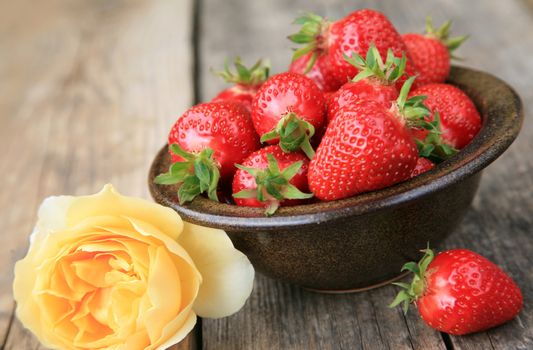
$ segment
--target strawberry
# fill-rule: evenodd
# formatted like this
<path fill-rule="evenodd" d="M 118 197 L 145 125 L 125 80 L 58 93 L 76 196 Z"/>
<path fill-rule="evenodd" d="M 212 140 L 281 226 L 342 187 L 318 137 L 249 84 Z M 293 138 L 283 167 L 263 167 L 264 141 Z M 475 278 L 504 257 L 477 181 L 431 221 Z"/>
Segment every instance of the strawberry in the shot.
<path fill-rule="evenodd" d="M 309 186 L 314 195 L 322 200 L 333 200 L 349 197 L 364 192 L 380 189 L 408 179 L 417 164 L 418 152 L 407 125 L 422 119 L 429 112 L 422 104 L 423 98 L 417 97 L 406 102 L 407 95 L 414 78 L 410 78 L 404 85 L 396 102 L 390 109 L 375 101 L 365 100 L 353 105 L 349 105 L 339 110 L 335 118 L 331 121 L 310 165 L 308 174 Z"/>
<path fill-rule="evenodd" d="M 411 174 L 411 178 L 417 176 L 434 168 L 435 164 L 428 159 L 427 158 L 419 157 L 417 161 L 416 165 Z"/>
<path fill-rule="evenodd" d="M 226 61 L 224 70 L 216 73 L 223 78 L 226 82 L 234 84 L 233 86 L 222 91 L 214 98 L 213 97 L 212 102 L 217 102 L 229 100 L 241 103 L 251 112 L 252 101 L 255 94 L 263 82 L 268 78 L 270 65 L 260 60 L 255 63 L 255 65 L 249 68 L 243 65 L 239 57 L 237 57 L 234 62 L 236 73 L 233 73 Z"/>
<path fill-rule="evenodd" d="M 234 102 L 210 102 L 197 105 L 186 111 L 176 122 L 171 130 L 168 138 L 169 150 L 171 152 L 172 162 L 168 172 L 158 176 L 154 181 L 159 184 L 180 184 L 178 195 L 181 204 L 190 201 L 201 193 L 206 192 L 211 200 L 218 200 L 217 189 L 219 179 L 224 182 L 231 181 L 235 170 L 234 164 L 240 162 L 251 153 L 259 148 L 259 141 L 248 113 L 242 105 Z"/>
<path fill-rule="evenodd" d="M 474 104 L 464 92 L 454 86 L 447 84 L 429 84 L 413 90 L 409 96 L 426 96 L 424 103 L 432 113 L 438 112 L 440 116 L 440 125 L 442 133 L 442 139 L 452 147 L 458 149 L 462 149 L 471 141 L 481 128 L 481 118 Z M 420 140 L 424 140 L 427 135 L 427 130 L 418 131 L 414 130 L 414 136 Z"/>
<path fill-rule="evenodd" d="M 280 147 L 286 152 L 302 149 L 310 159 L 315 153 L 308 140 L 313 136 L 315 130 L 321 129 L 325 120 L 325 99 L 323 93 L 311 79 L 301 74 L 287 72 L 272 76 L 264 83 L 254 97 L 252 112 L 252 118 L 256 131 L 261 137 L 261 142 L 279 142 Z"/>
<path fill-rule="evenodd" d="M 335 79 L 330 70 L 328 64 L 327 55 L 314 56 L 311 52 L 291 62 L 289 69 L 288 71 L 305 75 L 315 82 L 320 89 L 325 92 L 333 92 L 339 89 L 344 82 Z"/>
<path fill-rule="evenodd" d="M 305 155 L 299 152 L 286 153 L 277 145 L 273 145 L 261 149 L 249 155 L 241 165 L 237 164 L 238 169 L 235 174 L 233 181 L 233 195 L 236 204 L 241 206 L 266 207 L 266 215 L 272 215 L 280 205 L 296 205 L 313 195 L 301 192 L 308 191 L 307 173 L 309 162 Z"/>
<path fill-rule="evenodd" d="M 451 53 L 461 45 L 468 37 L 464 36 L 449 38 L 450 33 L 451 21 L 447 21 L 438 29 L 434 29 L 431 17 L 426 17 L 426 34 L 410 33 L 402 35 L 403 40 L 412 58 L 418 69 L 419 74 L 417 80 L 417 86 L 420 86 L 431 83 L 443 83 L 448 77 L 450 70 L 450 59 Z"/>
<path fill-rule="evenodd" d="M 398 92 L 394 84 L 403 74 L 406 62 L 405 55 L 401 60 L 396 58 L 391 50 L 388 51 L 385 63 L 383 61 L 376 47 L 371 45 L 366 55 L 366 60 L 354 52 L 352 57 L 344 57 L 348 62 L 359 69 L 359 73 L 349 82 L 345 84 L 337 91 L 333 94 L 328 102 L 327 109 L 328 124 L 332 120 L 337 112 L 346 105 L 354 104 L 362 100 L 373 100 L 382 104 L 389 109 L 398 96 Z"/>
<path fill-rule="evenodd" d="M 298 33 L 288 36 L 290 40 L 298 44 L 305 44 L 305 46 L 295 51 L 293 57 L 293 61 L 310 53 L 317 58 L 308 59 L 312 63 L 318 61 L 320 56 L 326 56 L 331 76 L 341 84 L 352 78 L 358 73 L 358 69 L 345 60 L 344 56 L 354 52 L 361 56 L 366 54 L 371 44 L 375 45 L 381 55 L 385 56 L 390 48 L 395 56 L 399 58 L 406 52 L 407 62 L 405 70 L 408 76 L 413 76 L 418 73 L 417 68 L 411 58 L 401 37 L 387 17 L 378 11 L 367 9 L 362 9 L 351 13 L 347 16 L 335 22 L 331 22 L 315 14 L 309 13 L 297 19 L 294 23 L 302 25 L 301 29 Z"/>
<path fill-rule="evenodd" d="M 443 252 L 434 257 L 433 250 L 427 249 L 422 251 L 426 253 L 419 263 L 410 262 L 404 265 L 402 271 L 407 270 L 414 273 L 412 284 L 400 283 L 394 283 L 403 288 L 392 303 L 391 307 L 403 304 L 404 313 L 408 310 L 409 303 L 415 302 L 422 319 L 431 327 L 443 332 L 455 335 L 462 335 L 486 330 L 509 321 L 518 314 L 523 305 L 523 298 L 520 289 L 508 275 L 492 262 L 478 254 L 466 249 L 454 249 Z"/>

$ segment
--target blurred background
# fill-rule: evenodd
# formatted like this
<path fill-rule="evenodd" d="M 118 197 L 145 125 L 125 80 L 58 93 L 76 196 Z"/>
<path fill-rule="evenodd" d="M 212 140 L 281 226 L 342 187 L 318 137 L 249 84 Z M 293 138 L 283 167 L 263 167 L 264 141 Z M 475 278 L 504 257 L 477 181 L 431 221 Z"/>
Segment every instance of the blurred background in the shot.
<path fill-rule="evenodd" d="M 522 97 L 527 113 L 533 109 L 533 0 L 445 0 L 357 1 L 325 0 L 318 1 L 184 0 L 0 0 L 0 170 L 2 177 L 0 196 L 0 344 L 2 349 L 40 349 L 31 335 L 27 334 L 13 317 L 14 305 L 11 294 L 12 269 L 15 261 L 24 255 L 39 205 L 45 197 L 55 194 L 85 194 L 97 192 L 105 183 L 111 182 L 124 194 L 148 198 L 147 171 L 155 154 L 165 143 L 169 129 L 182 112 L 196 102 L 209 100 L 227 84 L 211 74 L 210 69 L 222 69 L 225 59 L 241 56 L 248 65 L 260 58 L 270 58 L 273 73 L 287 70 L 293 46 L 285 37 L 298 29 L 290 22 L 302 12 L 312 11 L 335 20 L 358 8 L 369 7 L 385 12 L 401 33 L 423 31 L 425 15 L 432 15 L 436 26 L 448 19 L 453 19 L 453 35 L 469 34 L 470 38 L 456 53 L 465 59 L 456 63 L 492 73 L 511 84 Z M 531 300 L 526 297 L 526 308 L 519 321 L 498 332 L 478 335 L 470 340 L 462 338 L 443 340 L 438 333 L 427 331 L 414 316 L 405 319 L 398 313 L 390 314 L 383 306 L 395 290 L 388 287 L 372 292 L 342 297 L 334 301 L 259 277 L 250 302 L 242 312 L 225 320 L 203 322 L 200 340 L 205 348 L 230 349 L 246 348 L 254 338 L 255 348 L 350 348 L 354 344 L 367 344 L 366 348 L 450 348 L 531 348 L 533 340 Z M 446 243 L 448 247 L 459 246 L 474 248 L 509 271 L 528 295 L 533 295 L 533 269 L 529 261 L 533 248 L 531 237 L 533 226 L 533 124 L 527 116 L 521 135 L 505 155 L 485 171 L 480 190 L 464 224 Z M 393 339 L 386 336 L 393 329 L 401 333 Z"/>

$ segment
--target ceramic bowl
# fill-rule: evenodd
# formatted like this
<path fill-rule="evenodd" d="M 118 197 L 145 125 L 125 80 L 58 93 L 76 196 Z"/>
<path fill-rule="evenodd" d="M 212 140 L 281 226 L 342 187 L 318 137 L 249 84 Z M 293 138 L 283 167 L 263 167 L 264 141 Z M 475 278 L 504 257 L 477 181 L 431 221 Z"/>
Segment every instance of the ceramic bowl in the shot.
<path fill-rule="evenodd" d="M 487 73 L 453 66 L 449 81 L 463 90 L 472 98 L 482 116 L 482 128 L 473 141 L 454 157 L 438 165 L 432 170 L 417 177 L 391 187 L 341 200 L 280 208 L 273 217 L 265 217 L 262 209 L 237 206 L 213 201 L 200 197 L 186 205 L 178 205 L 176 186 L 162 186 L 152 183 L 157 174 L 167 171 L 170 161 L 166 146 L 158 153 L 150 169 L 149 184 L 153 198 L 160 204 L 173 208 L 187 221 L 225 230 L 237 248 L 245 253 L 258 271 L 268 276 L 314 290 L 329 292 L 353 291 L 375 287 L 399 277 L 400 268 L 405 262 L 419 258 L 419 251 L 429 243 L 435 247 L 459 225 L 475 195 L 484 169 L 507 149 L 519 133 L 523 117 L 522 106 L 519 96 L 504 82 Z"/>

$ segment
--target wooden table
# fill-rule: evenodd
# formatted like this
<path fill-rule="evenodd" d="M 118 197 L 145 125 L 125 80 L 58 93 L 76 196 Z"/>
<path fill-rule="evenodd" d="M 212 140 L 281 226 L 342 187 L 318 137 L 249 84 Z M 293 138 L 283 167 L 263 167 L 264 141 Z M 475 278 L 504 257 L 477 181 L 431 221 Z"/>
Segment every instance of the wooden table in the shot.
<path fill-rule="evenodd" d="M 2 184 L 0 195 L 0 341 L 3 349 L 43 349 L 13 316 L 14 306 L 11 289 L 13 264 L 25 253 L 38 206 L 45 197 L 54 194 L 86 194 L 96 192 L 107 182 L 113 183 L 122 193 L 149 198 L 145 179 L 148 167 L 176 118 L 195 101 L 209 100 L 224 85 L 210 74 L 209 67 L 220 68 L 225 57 L 240 55 L 249 63 L 260 57 L 270 57 L 274 72 L 283 71 L 288 66 L 291 45 L 284 37 L 296 29 L 290 23 L 300 10 L 315 11 L 334 19 L 356 8 L 372 6 L 386 13 L 402 32 L 422 30 L 424 15 L 432 14 L 436 23 L 452 17 L 456 33 L 469 33 L 472 37 L 459 54 L 467 59 L 463 64 L 491 72 L 512 84 L 522 97 L 527 111 L 533 110 L 533 1 L 346 1 L 336 0 L 308 1 L 184 0 L 85 0 L 0 1 L 0 139 Z M 404 317 L 400 310 L 386 308 L 397 289 L 391 286 L 358 294 L 334 296 L 315 294 L 258 275 L 252 296 L 242 311 L 226 319 L 201 321 L 192 335 L 175 349 L 533 349 L 533 343 L 533 137 L 533 123 L 527 117 L 521 135 L 505 155 L 486 170 L 479 192 L 461 227 L 444 244 L 445 248 L 466 247 L 481 253 L 508 271 L 521 287 L 525 297 L 525 306 L 519 317 L 505 325 L 489 331 L 465 337 L 454 337 L 430 330 L 413 311 Z"/>

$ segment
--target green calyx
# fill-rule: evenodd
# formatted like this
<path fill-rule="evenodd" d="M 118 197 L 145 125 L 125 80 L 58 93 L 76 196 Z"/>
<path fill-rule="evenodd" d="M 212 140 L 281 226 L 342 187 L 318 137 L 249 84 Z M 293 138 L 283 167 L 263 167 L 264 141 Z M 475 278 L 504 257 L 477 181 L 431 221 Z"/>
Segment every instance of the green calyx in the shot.
<path fill-rule="evenodd" d="M 456 154 L 458 150 L 444 142 L 442 135 L 440 117 L 439 113 L 435 111 L 433 121 L 423 123 L 422 128 L 428 130 L 428 133 L 424 140 L 415 140 L 418 148 L 420 157 L 424 157 L 429 159 L 433 162 L 438 164 Z"/>
<path fill-rule="evenodd" d="M 270 68 L 268 61 L 260 59 L 253 66 L 249 68 L 244 65 L 239 57 L 236 57 L 234 61 L 235 72 L 232 71 L 227 60 L 225 61 L 224 70 L 213 72 L 217 75 L 223 78 L 227 83 L 239 84 L 249 86 L 256 86 L 261 84 L 268 79 Z"/>
<path fill-rule="evenodd" d="M 325 34 L 326 34 L 330 24 L 326 19 L 318 15 L 311 13 L 306 13 L 298 18 L 292 23 L 294 24 L 301 25 L 299 32 L 288 36 L 288 39 L 297 44 L 305 46 L 294 50 L 292 61 L 294 61 L 309 53 L 312 53 L 311 57 L 308 62 L 304 74 L 310 71 L 319 55 L 324 48 L 325 42 Z"/>
<path fill-rule="evenodd" d="M 177 144 L 172 144 L 170 147 L 171 152 L 182 157 L 184 161 L 173 163 L 169 168 L 169 172 L 158 175 L 154 180 L 155 184 L 168 185 L 179 184 L 178 196 L 180 205 L 191 201 L 197 196 L 202 193 L 206 193 L 211 200 L 218 201 L 217 192 L 217 188 L 220 177 L 219 169 L 217 164 L 213 158 L 213 149 L 207 148 L 196 154 L 190 153 L 184 150 Z"/>
<path fill-rule="evenodd" d="M 390 48 L 387 52 L 387 56 L 384 63 L 379 52 L 373 43 L 367 51 L 366 58 L 362 57 L 355 52 L 353 52 L 351 58 L 344 53 L 344 59 L 359 70 L 359 72 L 352 80 L 352 82 L 356 82 L 366 78 L 374 78 L 378 79 L 385 84 L 392 84 L 398 80 L 404 73 L 406 64 L 406 57 L 403 53 L 401 58 L 396 58 Z"/>
<path fill-rule="evenodd" d="M 408 127 L 412 128 L 417 127 L 423 127 L 427 121 L 425 121 L 425 117 L 430 114 L 428 107 L 423 103 L 427 97 L 425 96 L 414 96 L 408 99 L 408 95 L 415 78 L 416 77 L 411 77 L 403 84 L 396 102 L 393 106 L 404 119 Z"/>
<path fill-rule="evenodd" d="M 271 131 L 261 136 L 261 143 L 278 138 L 279 138 L 279 145 L 282 150 L 287 153 L 302 150 L 310 160 L 314 157 L 315 153 L 310 143 L 310 138 L 315 134 L 315 129 L 312 124 L 300 118 L 294 112 L 289 112 L 280 120 L 275 128 Z"/>
<path fill-rule="evenodd" d="M 411 87 L 414 81 L 415 77 L 411 77 L 406 81 L 402 87 L 394 107 L 404 119 L 407 125 L 411 129 L 423 129 L 428 130 L 428 134 L 424 140 L 415 139 L 419 152 L 419 156 L 427 158 L 437 164 L 447 159 L 456 154 L 459 151 L 445 143 L 442 137 L 441 125 L 439 113 L 435 112 L 434 117 L 432 121 L 427 121 L 425 117 L 431 114 L 430 109 L 423 103 L 428 97 L 423 95 L 415 96 L 407 99 Z"/>
<path fill-rule="evenodd" d="M 303 164 L 303 161 L 294 162 L 282 171 L 280 169 L 277 161 L 272 154 L 267 154 L 268 166 L 266 169 L 258 169 L 244 166 L 239 164 L 234 164 L 237 168 L 247 172 L 254 177 L 257 187 L 254 189 L 248 189 L 242 190 L 237 193 L 233 194 L 233 198 L 254 198 L 261 202 L 265 202 L 266 206 L 265 214 L 269 216 L 275 213 L 281 201 L 287 199 L 308 199 L 314 195 L 302 192 L 295 186 L 290 184 L 290 180 L 297 174 Z"/>
<path fill-rule="evenodd" d="M 426 36 L 432 38 L 436 39 L 440 41 L 447 47 L 449 52 L 452 52 L 468 39 L 468 35 L 464 36 L 450 37 L 450 30 L 452 23 L 451 21 L 447 21 L 442 25 L 438 28 L 435 28 L 431 17 L 427 15 L 426 20 Z"/>
<path fill-rule="evenodd" d="M 420 252 L 425 253 L 422 259 L 418 263 L 414 262 L 408 262 L 402 267 L 401 271 L 408 271 L 413 272 L 414 276 L 410 284 L 406 283 L 392 283 L 402 288 L 395 298 L 389 306 L 392 308 L 402 304 L 402 308 L 405 315 L 408 311 L 408 308 L 410 303 L 415 301 L 424 294 L 425 286 L 425 275 L 429 265 L 434 260 L 434 252 L 428 247 Z"/>

